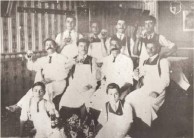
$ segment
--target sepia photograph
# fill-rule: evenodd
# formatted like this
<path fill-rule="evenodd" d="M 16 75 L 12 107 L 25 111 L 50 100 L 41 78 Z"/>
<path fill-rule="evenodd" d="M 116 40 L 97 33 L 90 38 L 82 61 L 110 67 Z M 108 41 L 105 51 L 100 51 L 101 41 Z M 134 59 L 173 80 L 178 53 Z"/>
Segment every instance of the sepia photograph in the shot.
<path fill-rule="evenodd" d="M 0 61 L 1 73 L 0 95 L 1 99 L 1 126 L 0 137 L 5 138 L 193 138 L 194 109 L 193 100 L 193 81 L 194 63 L 193 59 L 194 47 L 194 0 L 188 0 L 94 0 L 0 0 L 0 49 L 1 57 Z"/>

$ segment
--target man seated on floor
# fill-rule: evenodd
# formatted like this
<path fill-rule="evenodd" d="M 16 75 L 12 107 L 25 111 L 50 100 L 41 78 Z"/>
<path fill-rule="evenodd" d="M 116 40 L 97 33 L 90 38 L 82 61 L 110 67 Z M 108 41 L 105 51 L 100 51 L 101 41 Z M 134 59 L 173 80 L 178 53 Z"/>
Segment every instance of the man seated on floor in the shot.
<path fill-rule="evenodd" d="M 159 57 L 159 53 L 161 48 L 159 42 L 155 39 L 150 39 L 152 40 L 145 39 L 144 41 L 149 58 L 148 59 L 144 61 L 143 66 L 140 67 L 134 70 L 134 78 L 140 82 L 142 87 L 132 92 L 126 96 L 125 100 L 126 104 L 128 104 L 133 107 L 135 117 L 139 118 L 140 119 L 149 126 L 151 126 L 152 121 L 157 118 L 157 112 L 162 105 L 164 101 L 165 97 L 165 90 L 167 86 L 168 86 L 170 81 L 169 66 L 168 60 L 165 58 L 161 58 Z"/>
<path fill-rule="evenodd" d="M 44 97 L 46 99 L 51 102 L 55 96 L 61 94 L 64 90 L 66 86 L 66 79 L 68 75 L 69 69 L 66 63 L 67 63 L 68 59 L 64 56 L 56 52 L 56 48 L 57 46 L 54 40 L 53 40 L 49 38 L 44 41 L 44 47 L 47 53 L 47 56 L 46 56 L 39 58 L 35 61 L 33 59 L 33 55 L 28 55 L 26 56 L 27 60 L 27 68 L 32 71 L 36 71 L 36 75 L 35 82 L 40 81 L 46 84 L 46 93 Z M 22 107 L 23 103 L 29 99 L 31 97 L 32 93 L 32 89 L 30 89 L 19 101 L 16 105 L 10 106 L 5 108 L 13 112 L 20 107 Z"/>
<path fill-rule="evenodd" d="M 103 63 L 101 71 L 102 72 L 101 77 L 101 85 L 99 89 L 94 93 L 88 102 L 87 106 L 88 106 L 95 109 L 100 111 L 105 103 L 107 102 L 106 88 L 108 84 L 113 83 L 114 83 L 118 84 L 121 89 L 121 99 L 122 99 L 132 90 L 130 90 L 133 83 L 133 77 L 132 79 L 133 71 L 133 63 L 131 59 L 132 58 L 127 57 L 127 56 L 120 53 L 121 46 L 119 44 L 117 40 L 113 39 L 111 39 L 110 42 L 111 54 L 103 59 Z"/>
<path fill-rule="evenodd" d="M 86 111 L 84 105 L 85 101 L 88 101 L 89 98 L 93 93 L 96 89 L 97 84 L 96 73 L 96 59 L 88 55 L 89 40 L 83 38 L 78 40 L 77 44 L 78 50 L 78 55 L 73 58 L 68 64 L 72 66 L 70 73 L 69 84 L 69 85 L 66 90 L 66 91 L 63 95 L 60 102 L 60 114 L 64 121 L 65 120 L 70 117 L 74 114 L 77 114 L 80 118 L 83 112 Z"/>

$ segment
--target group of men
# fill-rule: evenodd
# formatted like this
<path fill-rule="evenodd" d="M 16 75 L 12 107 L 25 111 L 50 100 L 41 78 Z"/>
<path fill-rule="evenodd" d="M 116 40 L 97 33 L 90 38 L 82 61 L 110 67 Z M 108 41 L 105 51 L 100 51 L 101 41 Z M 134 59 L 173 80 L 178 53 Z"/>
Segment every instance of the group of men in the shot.
<path fill-rule="evenodd" d="M 120 87 L 121 93 L 120 99 L 125 100 L 125 103 L 133 109 L 133 114 L 137 117 L 141 118 L 148 126 L 151 126 L 151 122 L 157 117 L 156 113 L 164 101 L 165 95 L 165 89 L 169 84 L 169 68 L 168 61 L 164 58 L 176 51 L 176 46 L 162 35 L 157 34 L 154 29 L 157 20 L 152 16 L 148 16 L 145 20 L 144 30 L 135 34 L 135 38 L 130 38 L 126 33 L 127 24 L 125 20 L 121 18 L 117 19 L 116 27 L 117 33 L 110 37 L 107 36 L 106 31 L 101 28 L 100 22 L 96 21 L 91 22 L 91 32 L 86 39 L 82 35 L 75 31 L 76 18 L 72 16 L 67 16 L 65 23 L 66 27 L 65 31 L 57 35 L 55 41 L 49 38 L 44 41 L 44 45 L 47 55 L 34 61 L 33 55 L 27 55 L 27 69 L 37 71 L 35 82 L 40 81 L 44 82 L 46 85 L 46 90 L 45 99 L 51 102 L 58 95 L 62 95 L 59 106 L 60 115 L 64 118 L 69 118 L 72 112 L 79 113 L 81 117 L 89 109 L 93 109 L 100 112 L 103 106 L 107 101 L 106 89 L 108 84 L 113 83 L 117 84 Z M 32 96 L 31 88 L 16 105 L 7 107 L 7 109 L 13 111 L 19 107 L 21 107 L 24 102 Z M 162 47 L 166 47 L 168 50 L 164 53 L 160 52 Z"/>

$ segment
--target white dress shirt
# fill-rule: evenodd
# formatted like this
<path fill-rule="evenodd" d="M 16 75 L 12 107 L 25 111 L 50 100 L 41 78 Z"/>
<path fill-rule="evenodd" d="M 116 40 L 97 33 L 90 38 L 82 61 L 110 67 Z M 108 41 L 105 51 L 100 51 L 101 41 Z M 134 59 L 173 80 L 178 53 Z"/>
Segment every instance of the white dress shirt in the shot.
<path fill-rule="evenodd" d="M 50 55 L 44 57 L 38 58 L 35 62 L 29 61 L 27 63 L 27 67 L 29 70 L 33 70 L 37 72 L 41 70 L 42 70 L 42 74 L 43 74 L 45 79 L 48 79 L 53 81 L 57 81 L 66 79 L 68 74 L 69 70 L 65 69 L 65 65 L 67 62 L 67 58 L 64 56 L 55 52 L 51 55 Z M 51 56 L 51 63 L 49 63 L 50 57 Z"/>
<path fill-rule="evenodd" d="M 120 54 L 116 57 L 115 62 L 113 62 L 114 58 L 113 55 L 110 55 L 106 57 L 103 59 L 102 72 L 102 77 L 105 76 L 106 78 L 106 84 L 112 83 L 116 83 L 117 84 L 121 87 L 126 83 L 128 83 L 133 84 L 133 80 L 132 76 L 133 72 L 133 64 L 132 59 L 122 54 Z"/>
<path fill-rule="evenodd" d="M 63 42 L 65 38 L 69 38 L 70 37 L 71 39 L 69 43 L 70 44 L 68 44 L 62 49 L 61 54 L 62 54 L 69 58 L 69 57 L 71 58 L 77 55 L 78 53 L 77 47 L 76 43 L 78 39 L 82 38 L 83 36 L 75 31 L 76 30 L 71 30 L 70 32 L 67 30 L 66 30 L 63 32 L 58 34 L 55 40 L 58 45 L 58 46 L 62 47 L 62 42 Z"/>

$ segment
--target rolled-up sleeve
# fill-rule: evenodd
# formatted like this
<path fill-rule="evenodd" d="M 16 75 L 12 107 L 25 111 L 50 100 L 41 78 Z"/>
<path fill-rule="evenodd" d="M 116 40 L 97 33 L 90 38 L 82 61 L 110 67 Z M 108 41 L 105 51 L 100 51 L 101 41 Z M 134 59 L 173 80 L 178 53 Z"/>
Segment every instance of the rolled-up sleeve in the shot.
<path fill-rule="evenodd" d="M 160 35 L 159 38 L 159 43 L 163 46 L 168 48 L 169 49 L 170 49 L 175 46 L 175 43 L 171 42 L 171 41 L 166 39 L 163 35 Z"/>
<path fill-rule="evenodd" d="M 27 63 L 27 69 L 32 71 L 36 71 L 36 72 L 40 70 L 42 67 L 40 66 L 44 63 L 41 63 L 42 59 L 37 59 L 37 60 L 33 62 L 34 61 L 29 60 Z"/>

